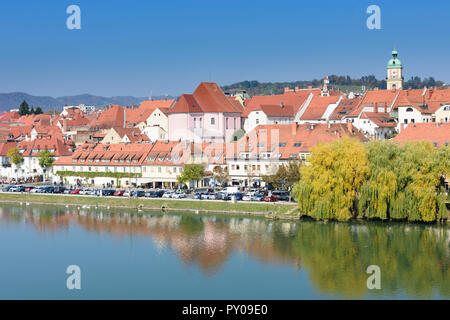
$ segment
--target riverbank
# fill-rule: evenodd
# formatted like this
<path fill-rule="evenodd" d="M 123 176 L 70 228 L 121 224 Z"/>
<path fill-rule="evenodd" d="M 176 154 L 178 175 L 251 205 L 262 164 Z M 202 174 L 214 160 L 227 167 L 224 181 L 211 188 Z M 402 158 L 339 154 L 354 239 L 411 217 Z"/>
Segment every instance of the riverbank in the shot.
<path fill-rule="evenodd" d="M 0 202 L 9 203 L 38 204 L 69 206 L 91 206 L 101 208 L 117 208 L 138 210 L 139 212 L 152 211 L 182 211 L 204 213 L 235 214 L 241 214 L 289 219 L 299 219 L 297 211 L 297 204 L 283 203 L 272 203 L 240 202 L 234 203 L 221 201 L 205 200 L 177 199 L 158 199 L 111 197 L 81 196 L 65 195 L 56 195 L 21 193 L 0 193 Z"/>

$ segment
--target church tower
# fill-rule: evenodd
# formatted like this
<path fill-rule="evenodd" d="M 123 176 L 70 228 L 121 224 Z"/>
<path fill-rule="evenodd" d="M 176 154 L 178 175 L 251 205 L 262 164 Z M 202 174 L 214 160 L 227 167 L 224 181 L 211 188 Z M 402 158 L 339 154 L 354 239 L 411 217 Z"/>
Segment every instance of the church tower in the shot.
<path fill-rule="evenodd" d="M 402 73 L 403 69 L 401 61 L 398 58 L 398 53 L 395 48 L 392 52 L 392 57 L 389 61 L 387 67 L 387 89 L 389 90 L 396 89 L 401 90 L 403 86 L 403 75 Z"/>

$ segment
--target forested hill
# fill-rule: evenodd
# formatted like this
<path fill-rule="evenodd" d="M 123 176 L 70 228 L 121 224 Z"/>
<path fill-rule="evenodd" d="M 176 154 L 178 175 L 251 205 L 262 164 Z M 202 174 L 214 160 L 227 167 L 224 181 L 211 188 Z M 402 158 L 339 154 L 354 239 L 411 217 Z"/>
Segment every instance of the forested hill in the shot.
<path fill-rule="evenodd" d="M 309 86 L 316 87 L 321 87 L 323 79 L 315 79 L 308 81 L 282 82 L 271 82 L 245 81 L 240 82 L 229 85 L 222 86 L 222 91 L 233 93 L 240 90 L 246 90 L 249 95 L 258 95 L 279 94 L 283 93 L 285 87 L 296 88 L 294 87 L 305 88 Z M 331 75 L 329 77 L 330 83 L 329 87 L 337 89 L 339 88 L 343 91 L 360 91 L 364 85 L 366 89 L 371 89 L 377 87 L 381 89 L 386 89 L 386 80 L 378 80 L 374 75 L 364 76 L 358 79 L 353 79 L 348 76 L 343 76 Z M 422 88 L 425 86 L 429 87 L 434 86 L 441 86 L 445 83 L 441 81 L 437 81 L 432 77 L 422 79 L 416 76 L 404 82 L 404 88 L 410 87 L 414 89 Z"/>

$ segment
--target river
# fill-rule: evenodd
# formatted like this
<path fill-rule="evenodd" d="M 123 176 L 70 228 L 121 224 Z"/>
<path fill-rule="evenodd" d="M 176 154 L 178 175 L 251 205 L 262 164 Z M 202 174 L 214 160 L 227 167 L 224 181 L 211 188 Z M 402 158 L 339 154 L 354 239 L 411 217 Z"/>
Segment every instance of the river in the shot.
<path fill-rule="evenodd" d="M 0 204 L 0 299 L 429 299 L 450 299 L 450 226 L 418 225 L 399 223 L 327 223 L 310 221 L 286 222 L 241 216 L 146 213 L 122 210 L 100 210 L 72 207 L 12 205 Z M 69 265 L 79 266 L 81 290 L 68 290 L 66 283 L 69 276 L 66 271 Z M 371 275 L 366 272 L 369 265 L 379 266 L 381 289 L 368 289 L 367 280 Z"/>

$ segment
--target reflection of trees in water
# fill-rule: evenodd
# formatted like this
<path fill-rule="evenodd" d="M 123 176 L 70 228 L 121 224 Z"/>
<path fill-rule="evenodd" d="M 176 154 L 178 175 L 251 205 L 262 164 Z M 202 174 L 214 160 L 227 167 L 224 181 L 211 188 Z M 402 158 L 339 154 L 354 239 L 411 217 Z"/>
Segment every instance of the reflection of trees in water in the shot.
<path fill-rule="evenodd" d="M 289 264 L 307 271 L 312 282 L 318 291 L 340 297 L 360 298 L 369 293 L 386 295 L 404 292 L 411 297 L 430 298 L 436 293 L 443 297 L 450 297 L 450 249 L 450 228 L 443 226 L 434 226 L 370 223 L 366 224 L 326 223 L 302 221 L 301 223 L 275 221 L 243 217 L 160 214 L 138 215 L 127 212 L 97 211 L 88 211 L 48 207 L 20 207 L 8 206 L 0 209 L 0 218 L 2 222 L 17 223 L 24 222 L 33 226 L 38 230 L 46 233 L 62 229 L 68 229 L 70 225 L 78 225 L 86 231 L 126 238 L 131 235 L 149 237 L 159 249 L 170 248 L 175 251 L 186 266 L 194 265 L 207 275 L 217 273 L 235 250 L 266 263 Z M 382 291 L 378 292 L 367 290 L 366 281 L 369 276 L 366 272 L 367 267 L 374 264 L 380 266 Z"/>
<path fill-rule="evenodd" d="M 302 223 L 295 241 L 299 247 L 302 259 L 302 266 L 309 271 L 314 284 L 322 291 L 344 297 L 360 297 L 369 291 L 366 286 L 366 280 L 369 276 L 365 272 L 368 265 L 378 265 L 381 270 L 381 287 L 380 294 L 398 294 L 400 289 L 411 297 L 433 297 L 436 293 L 446 297 L 450 296 L 450 282 L 449 231 L 448 227 L 428 227 L 416 225 L 388 225 L 370 224 L 358 226 L 347 224 L 330 224 Z"/>

